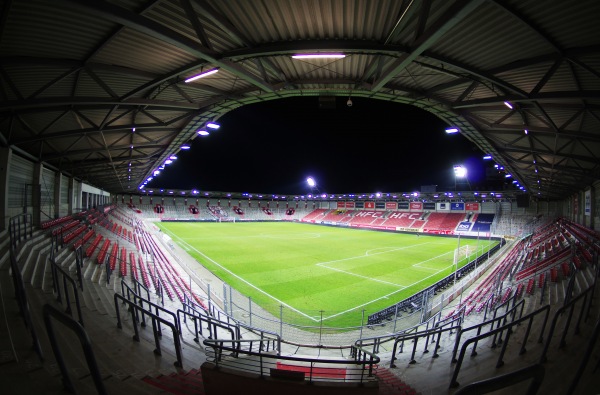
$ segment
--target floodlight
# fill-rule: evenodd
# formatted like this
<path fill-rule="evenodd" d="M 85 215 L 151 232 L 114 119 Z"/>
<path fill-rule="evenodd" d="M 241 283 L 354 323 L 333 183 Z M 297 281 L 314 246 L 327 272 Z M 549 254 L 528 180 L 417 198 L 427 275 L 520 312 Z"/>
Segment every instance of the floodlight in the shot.
<path fill-rule="evenodd" d="M 188 83 L 207 76 L 218 72 L 219 70 L 220 69 L 216 68 L 201 73 L 197 75 L 190 77 L 185 80 L 185 83 Z"/>
<path fill-rule="evenodd" d="M 454 134 L 459 132 L 459 129 L 455 127 L 450 127 L 452 128 L 448 128 L 444 131 L 448 134 Z"/>
<path fill-rule="evenodd" d="M 165 162 L 166 165 L 169 165 L 170 164 L 174 162 L 170 159 L 167 159 Z"/>
<path fill-rule="evenodd" d="M 212 122 L 207 123 L 206 125 L 208 128 L 216 130 L 220 128 L 220 125 L 216 123 Z"/>
<path fill-rule="evenodd" d="M 293 60 L 294 59 L 340 59 L 345 57 L 347 55 L 340 53 L 316 53 L 312 54 L 300 54 L 292 55 Z"/>
<path fill-rule="evenodd" d="M 483 160 L 491 160 L 492 158 L 493 157 L 489 155 L 485 155 L 483 158 Z"/>
<path fill-rule="evenodd" d="M 198 133 L 198 134 L 202 136 L 205 136 L 210 135 L 208 134 L 210 133 L 205 130 L 200 130 L 196 132 Z"/>
<path fill-rule="evenodd" d="M 184 150 L 189 150 L 191 148 L 189 144 L 185 144 L 181 146 L 181 149 Z"/>
<path fill-rule="evenodd" d="M 513 109 L 513 105 L 509 102 L 508 101 L 504 101 L 504 103 L 509 109 Z"/>
<path fill-rule="evenodd" d="M 307 183 L 311 188 L 316 186 L 316 182 L 313 177 L 308 177 L 306 181 L 307 181 Z"/>
<path fill-rule="evenodd" d="M 467 176 L 467 170 L 464 166 L 460 165 L 455 165 L 454 168 L 455 177 L 459 178 L 463 178 Z"/>

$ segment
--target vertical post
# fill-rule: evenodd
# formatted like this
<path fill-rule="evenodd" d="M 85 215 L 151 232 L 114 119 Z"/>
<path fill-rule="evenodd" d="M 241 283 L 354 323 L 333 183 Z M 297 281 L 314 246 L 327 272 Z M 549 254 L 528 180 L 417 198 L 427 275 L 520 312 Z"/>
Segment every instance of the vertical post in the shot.
<path fill-rule="evenodd" d="M 398 311 L 399 305 L 400 304 L 396 303 L 395 308 L 394 322 L 394 326 L 393 333 L 397 332 L 396 331 L 396 327 L 398 318 Z"/>
<path fill-rule="evenodd" d="M 364 323 L 365 309 L 362 309 L 361 327 L 360 330 L 360 337 L 358 338 L 362 339 L 363 329 Z"/>
<path fill-rule="evenodd" d="M 250 296 L 248 297 L 249 309 L 249 325 L 252 326 L 252 300 Z"/>
<path fill-rule="evenodd" d="M 225 283 L 223 283 L 223 291 L 224 309 L 225 314 L 227 314 L 229 315 L 227 309 L 228 311 L 227 291 L 227 288 Z"/>
<path fill-rule="evenodd" d="M 456 290 L 457 275 L 458 267 L 458 259 L 460 248 L 460 233 L 458 236 L 458 245 L 456 251 L 454 255 L 454 264 L 455 268 L 454 277 L 453 291 L 455 294 Z"/>
<path fill-rule="evenodd" d="M 319 338 L 319 342 L 318 344 L 320 347 L 321 343 L 322 336 L 323 322 L 323 310 L 320 310 L 320 323 Z"/>
<path fill-rule="evenodd" d="M 233 287 L 229 286 L 229 296 L 230 310 L 230 314 L 232 318 L 233 316 L 233 309 L 232 292 L 232 288 Z"/>
<path fill-rule="evenodd" d="M 211 294 L 210 283 L 207 283 L 207 290 L 208 302 L 207 304 L 210 309 L 211 301 Z"/>
<path fill-rule="evenodd" d="M 280 337 L 283 337 L 283 305 L 280 305 Z"/>
<path fill-rule="evenodd" d="M 478 227 L 477 236 L 477 242 L 475 262 L 474 268 L 474 272 L 476 271 L 477 267 L 477 262 L 480 255 L 479 254 L 479 241 L 480 231 Z"/>

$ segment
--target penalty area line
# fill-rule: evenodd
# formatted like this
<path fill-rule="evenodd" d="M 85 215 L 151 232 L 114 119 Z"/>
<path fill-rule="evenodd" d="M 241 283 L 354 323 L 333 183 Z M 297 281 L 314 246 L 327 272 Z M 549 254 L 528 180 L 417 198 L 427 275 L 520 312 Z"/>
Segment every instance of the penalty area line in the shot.
<path fill-rule="evenodd" d="M 424 281 L 453 266 L 451 265 L 432 274 L 424 278 L 409 285 L 402 289 L 397 290 L 388 294 L 372 300 L 354 307 L 338 313 L 323 318 L 324 320 L 336 317 L 356 310 L 360 308 L 376 302 L 380 300 L 389 298 L 389 296 L 393 295 L 407 288 L 411 287 L 420 283 Z M 394 305 L 398 303 L 397 301 Z"/>

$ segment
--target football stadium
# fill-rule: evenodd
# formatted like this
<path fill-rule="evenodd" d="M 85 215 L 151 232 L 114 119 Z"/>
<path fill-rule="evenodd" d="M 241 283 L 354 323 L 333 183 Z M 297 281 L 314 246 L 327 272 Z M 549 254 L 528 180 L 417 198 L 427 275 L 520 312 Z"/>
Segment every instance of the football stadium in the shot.
<path fill-rule="evenodd" d="M 596 394 L 600 392 L 600 294 L 597 289 L 600 262 L 600 3 L 593 1 L 371 0 L 153 0 L 149 1 L 13 0 L 0 3 L 0 213 L 0 386 L 5 394 L 307 394 Z"/>

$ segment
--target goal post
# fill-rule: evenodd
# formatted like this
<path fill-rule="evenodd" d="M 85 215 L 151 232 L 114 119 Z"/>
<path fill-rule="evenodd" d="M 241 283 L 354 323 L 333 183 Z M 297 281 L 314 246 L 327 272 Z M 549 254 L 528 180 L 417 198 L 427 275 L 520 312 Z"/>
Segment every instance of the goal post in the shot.
<path fill-rule="evenodd" d="M 474 248 L 472 248 L 468 245 L 466 245 L 458 248 L 454 250 L 454 263 L 457 264 L 462 261 L 467 259 L 470 255 L 474 253 Z"/>

